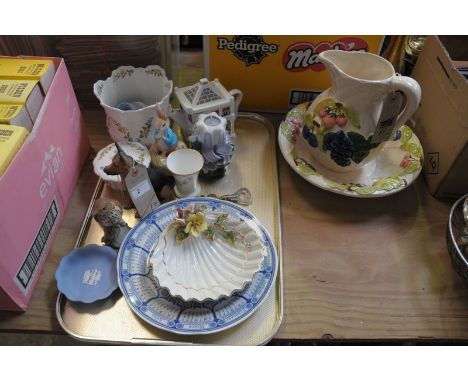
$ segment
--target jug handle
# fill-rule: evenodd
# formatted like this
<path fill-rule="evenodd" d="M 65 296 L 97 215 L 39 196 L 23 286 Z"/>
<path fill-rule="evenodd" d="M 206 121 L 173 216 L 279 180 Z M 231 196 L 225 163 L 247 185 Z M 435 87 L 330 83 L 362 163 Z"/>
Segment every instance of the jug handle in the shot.
<path fill-rule="evenodd" d="M 243 98 L 243 92 L 237 89 L 232 89 L 228 91 L 234 98 L 234 104 L 235 114 L 237 117 L 239 106 Z"/>
<path fill-rule="evenodd" d="M 414 113 L 418 107 L 420 101 L 421 95 L 421 90 L 420 86 L 417 81 L 409 77 L 397 75 L 392 81 L 392 85 L 393 91 L 401 91 L 406 97 L 406 103 L 403 109 L 398 116 L 395 123 L 395 128 L 398 128 L 408 121 Z"/>

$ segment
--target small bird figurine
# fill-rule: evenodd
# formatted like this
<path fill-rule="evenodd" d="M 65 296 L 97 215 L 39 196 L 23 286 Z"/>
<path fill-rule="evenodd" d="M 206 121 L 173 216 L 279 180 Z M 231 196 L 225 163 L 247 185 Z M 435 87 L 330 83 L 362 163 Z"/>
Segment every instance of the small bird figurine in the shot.
<path fill-rule="evenodd" d="M 115 145 L 117 149 L 117 152 L 113 158 L 112 163 L 104 168 L 104 172 L 109 175 L 125 175 L 128 171 L 134 164 L 134 159 L 124 152 L 121 146 L 115 141 Z"/>
<path fill-rule="evenodd" d="M 113 199 L 105 198 L 103 197 L 98 199 L 95 203 L 93 211 L 93 216 L 97 223 L 101 226 L 104 231 L 104 235 L 102 238 L 102 242 L 109 246 L 119 249 L 125 237 L 130 230 L 130 228 L 122 217 L 123 213 L 123 209 L 119 202 Z"/>

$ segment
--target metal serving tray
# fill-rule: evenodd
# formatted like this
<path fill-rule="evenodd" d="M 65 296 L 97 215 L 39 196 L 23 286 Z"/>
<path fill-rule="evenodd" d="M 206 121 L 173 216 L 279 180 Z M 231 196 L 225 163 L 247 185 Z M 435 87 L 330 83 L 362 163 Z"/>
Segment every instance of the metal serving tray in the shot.
<path fill-rule="evenodd" d="M 278 274 L 275 284 L 267 298 L 254 314 L 240 324 L 230 329 L 214 334 L 190 336 L 177 335 L 152 327 L 134 314 L 119 290 L 115 291 L 109 298 L 90 304 L 79 303 L 68 301 L 65 296 L 59 293 L 56 306 L 57 318 L 63 329 L 71 336 L 79 340 L 99 343 L 120 344 L 189 345 L 205 344 L 222 345 L 259 345 L 267 343 L 278 331 L 283 318 L 283 299 L 281 237 L 275 137 L 276 133 L 272 124 L 260 115 L 249 113 L 240 113 L 236 122 L 237 145 L 234 160 L 230 165 L 225 177 L 214 182 L 201 182 L 203 194 L 213 193 L 220 194 L 231 193 L 241 187 L 248 187 L 252 193 L 253 204 L 247 207 L 262 223 L 269 232 L 276 245 L 279 262 Z M 101 244 L 102 230 L 91 216 L 94 203 L 100 196 L 109 195 L 110 191 L 101 180 L 99 180 L 76 243 L 76 247 L 94 243 Z M 135 210 L 125 210 L 124 218 L 131 227 L 136 223 Z"/>

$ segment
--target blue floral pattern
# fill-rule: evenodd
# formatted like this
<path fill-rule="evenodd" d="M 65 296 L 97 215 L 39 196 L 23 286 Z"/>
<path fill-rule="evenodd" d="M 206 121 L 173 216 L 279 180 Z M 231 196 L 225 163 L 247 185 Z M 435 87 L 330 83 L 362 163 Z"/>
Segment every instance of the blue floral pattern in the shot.
<path fill-rule="evenodd" d="M 278 267 L 276 251 L 269 235 L 253 215 L 244 209 L 232 203 L 210 198 L 193 198 L 173 201 L 162 206 L 154 211 L 138 223 L 134 229 L 127 236 L 119 252 L 117 263 L 118 279 L 120 287 L 131 309 L 141 318 L 150 324 L 161 329 L 180 334 L 208 334 L 222 331 L 240 323 L 254 313 L 268 295 L 274 283 Z M 162 231 L 170 224 L 177 215 L 177 208 L 186 208 L 189 204 L 202 204 L 214 211 L 227 213 L 240 218 L 253 220 L 257 225 L 263 242 L 267 250 L 267 254 L 262 263 L 261 270 L 256 274 L 251 282 L 242 291 L 216 301 L 188 302 L 170 296 L 167 290 L 159 287 L 147 267 L 147 260 Z"/>

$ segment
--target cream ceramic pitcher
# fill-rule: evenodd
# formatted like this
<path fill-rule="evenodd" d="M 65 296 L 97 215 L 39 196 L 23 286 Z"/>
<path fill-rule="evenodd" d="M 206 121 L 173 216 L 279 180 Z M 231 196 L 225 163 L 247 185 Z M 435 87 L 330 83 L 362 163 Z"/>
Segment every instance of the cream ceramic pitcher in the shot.
<path fill-rule="evenodd" d="M 383 127 L 395 130 L 408 120 L 415 111 L 420 101 L 421 92 L 419 84 L 411 78 L 396 74 L 391 64 L 382 57 L 364 52 L 349 52 L 334 50 L 320 52 L 319 59 L 330 73 L 332 86 L 319 95 L 307 109 L 305 118 L 306 124 L 302 130 L 302 136 L 310 153 L 320 164 L 332 171 L 343 172 L 358 170 L 377 156 L 382 145 L 373 141 L 372 136 Z M 406 103 L 400 110 L 400 103 L 393 113 L 394 117 L 378 121 L 381 115 L 387 115 L 392 102 L 395 98 L 396 92 L 401 92 L 405 95 Z"/>

